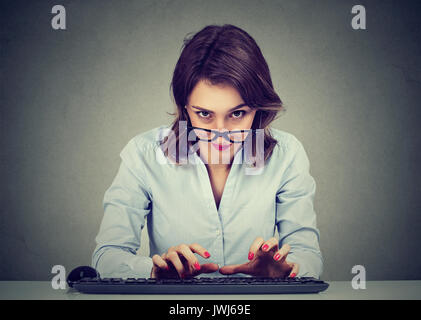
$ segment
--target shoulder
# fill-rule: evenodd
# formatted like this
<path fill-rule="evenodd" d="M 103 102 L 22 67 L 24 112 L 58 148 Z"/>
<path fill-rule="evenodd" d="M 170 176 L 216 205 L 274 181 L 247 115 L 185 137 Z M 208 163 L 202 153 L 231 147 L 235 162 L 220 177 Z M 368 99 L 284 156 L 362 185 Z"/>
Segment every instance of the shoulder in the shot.
<path fill-rule="evenodd" d="M 155 147 L 158 145 L 159 137 L 162 136 L 169 129 L 168 126 L 162 125 L 157 127 L 156 127 L 138 134 L 131 139 L 132 143 L 134 143 L 140 150 L 144 150 Z"/>
<path fill-rule="evenodd" d="M 150 151 L 154 151 L 157 146 L 159 145 L 159 141 L 162 137 L 163 133 L 165 133 L 168 128 L 165 124 L 160 126 L 156 127 L 143 132 L 141 132 L 131 138 L 126 144 L 119 155 L 123 158 L 126 157 L 141 156 L 141 155 L 145 156 Z"/>
<path fill-rule="evenodd" d="M 301 142 L 294 134 L 278 129 L 271 127 L 270 132 L 273 138 L 278 141 L 277 145 L 278 149 L 282 149 L 279 151 L 289 152 L 293 151 L 297 151 L 297 149 L 303 147 L 302 143 Z"/>
<path fill-rule="evenodd" d="M 275 158 L 275 162 L 282 162 L 289 166 L 293 165 L 294 167 L 303 168 L 308 168 L 310 164 L 309 163 L 309 159 L 302 142 L 293 134 L 277 129 L 271 128 L 272 137 L 279 142 L 274 150 Z"/>

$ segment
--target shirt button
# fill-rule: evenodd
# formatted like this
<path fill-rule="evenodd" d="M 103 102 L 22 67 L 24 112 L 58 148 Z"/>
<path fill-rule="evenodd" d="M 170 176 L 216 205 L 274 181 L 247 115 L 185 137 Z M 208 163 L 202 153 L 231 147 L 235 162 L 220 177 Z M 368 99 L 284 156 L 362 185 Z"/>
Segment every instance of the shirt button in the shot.
<path fill-rule="evenodd" d="M 217 230 L 216 233 L 218 237 L 220 234 L 220 230 Z"/>

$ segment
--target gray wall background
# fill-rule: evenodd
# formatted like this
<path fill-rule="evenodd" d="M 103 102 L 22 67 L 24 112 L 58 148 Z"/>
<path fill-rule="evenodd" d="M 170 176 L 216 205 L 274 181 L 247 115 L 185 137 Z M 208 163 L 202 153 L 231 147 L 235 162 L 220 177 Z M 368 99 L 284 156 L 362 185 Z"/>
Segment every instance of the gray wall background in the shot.
<path fill-rule="evenodd" d="M 170 79 L 186 33 L 199 31 L 204 25 L 230 23 L 243 28 L 255 38 L 268 62 L 275 88 L 289 110 L 273 123 L 273 127 L 292 133 L 303 143 L 311 162 L 311 172 L 317 183 L 315 202 L 325 266 L 322 278 L 326 280 L 351 280 L 351 268 L 358 264 L 365 266 L 368 280 L 395 279 L 421 279 L 420 232 L 420 142 L 421 56 L 420 3 L 416 1 L 256 1 L 75 1 L 1 1 L 0 51 L 1 81 L 1 157 L 0 280 L 50 280 L 52 265 L 61 264 L 69 271 L 76 266 L 89 264 L 102 217 L 102 198 L 117 172 L 120 162 L 119 153 L 129 139 L 139 133 L 170 122 L 174 106 L 169 94 Z M 354 4 L 364 4 L 367 12 L 367 31 L 356 31 L 351 28 L 351 9 Z M 56 31 L 51 28 L 51 7 L 56 4 L 63 4 L 67 11 L 67 31 Z M 143 231 L 140 254 L 148 254 L 147 234 Z"/>

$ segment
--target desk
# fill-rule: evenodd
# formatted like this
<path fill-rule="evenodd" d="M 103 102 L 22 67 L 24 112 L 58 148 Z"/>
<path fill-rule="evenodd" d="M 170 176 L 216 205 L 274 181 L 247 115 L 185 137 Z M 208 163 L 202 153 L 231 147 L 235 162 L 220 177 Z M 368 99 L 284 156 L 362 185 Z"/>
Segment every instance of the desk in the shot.
<path fill-rule="evenodd" d="M 16 299 L 21 300 L 95 300 L 99 299 L 103 300 L 114 299 L 137 300 L 225 300 L 293 300 L 399 300 L 421 300 L 421 281 L 368 281 L 365 289 L 354 290 L 351 285 L 351 281 L 325 281 L 329 283 L 329 287 L 326 291 L 316 294 L 279 294 L 259 295 L 110 295 L 106 294 L 102 295 L 81 294 L 73 289 L 52 289 L 51 282 L 45 281 L 0 281 L 0 300 Z"/>

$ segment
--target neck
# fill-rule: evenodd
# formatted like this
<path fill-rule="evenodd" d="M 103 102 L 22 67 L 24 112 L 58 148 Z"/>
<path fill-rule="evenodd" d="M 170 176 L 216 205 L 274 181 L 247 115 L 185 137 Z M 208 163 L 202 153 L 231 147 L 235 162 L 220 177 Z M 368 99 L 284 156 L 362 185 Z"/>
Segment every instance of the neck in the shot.
<path fill-rule="evenodd" d="M 229 172 L 230 168 L 231 168 L 231 164 L 206 164 L 206 166 L 208 169 L 210 171 L 214 173 L 225 173 Z"/>
<path fill-rule="evenodd" d="M 206 161 L 203 159 L 207 156 L 208 152 L 207 151 L 205 155 L 202 155 L 200 147 L 196 152 L 197 153 L 199 157 L 201 157 L 203 162 L 205 162 L 205 165 L 208 170 L 209 171 L 215 173 L 225 173 L 230 171 L 233 159 L 233 157 L 231 157 L 230 162 L 229 164 L 223 163 L 218 163 L 212 164 L 210 159 L 206 159 L 208 160 Z"/>

